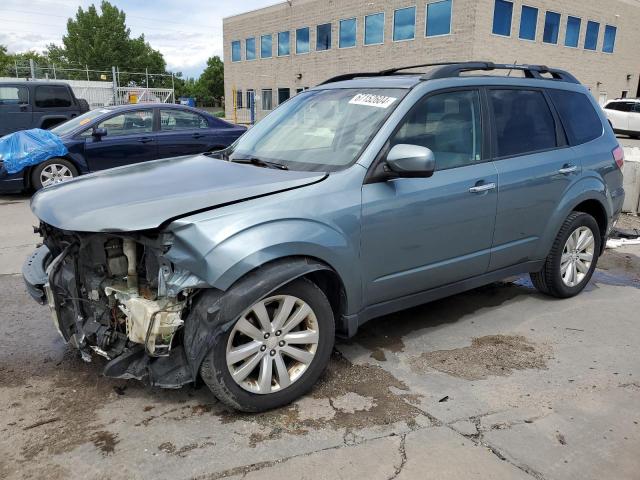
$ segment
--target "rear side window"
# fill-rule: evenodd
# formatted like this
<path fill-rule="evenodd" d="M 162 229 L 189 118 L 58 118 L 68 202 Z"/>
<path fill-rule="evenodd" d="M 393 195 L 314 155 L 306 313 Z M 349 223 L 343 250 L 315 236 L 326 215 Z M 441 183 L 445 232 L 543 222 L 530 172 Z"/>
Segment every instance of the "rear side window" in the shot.
<path fill-rule="evenodd" d="M 3 87 L 0 87 L 0 105 L 9 105 L 28 104 L 28 92 L 27 88 L 23 87 L 13 86 L 7 86 Z"/>
<path fill-rule="evenodd" d="M 552 113 L 542 92 L 534 90 L 504 89 L 506 90 L 489 90 L 489 96 L 493 109 L 495 122 L 497 157 L 504 157 L 524 154 L 551 149 L 557 147 L 555 123 Z"/>
<path fill-rule="evenodd" d="M 588 97 L 583 93 L 558 90 L 550 90 L 549 92 L 557 109 L 571 145 L 573 146 L 583 144 L 600 137 L 603 133 L 603 128 L 601 120 Z"/>
<path fill-rule="evenodd" d="M 61 108 L 70 107 L 72 103 L 71 97 L 67 88 L 62 86 L 37 86 L 35 93 L 35 106 L 41 108 Z"/>

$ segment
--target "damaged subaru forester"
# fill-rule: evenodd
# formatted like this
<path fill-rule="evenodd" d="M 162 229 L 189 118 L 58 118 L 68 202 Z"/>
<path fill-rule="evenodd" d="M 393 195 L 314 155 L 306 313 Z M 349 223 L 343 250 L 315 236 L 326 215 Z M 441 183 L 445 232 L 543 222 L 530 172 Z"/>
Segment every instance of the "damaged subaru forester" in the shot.
<path fill-rule="evenodd" d="M 285 405 L 307 392 L 327 366 L 336 336 L 352 337 L 367 320 L 515 275 L 529 274 L 537 290 L 562 299 L 577 295 L 589 281 L 623 203 L 622 151 L 605 117 L 586 88 L 567 72 L 540 66 L 470 62 L 421 66 L 337 77 L 282 104 L 228 148 L 216 153 L 162 160 L 95 173 L 37 192 L 31 204 L 44 243 L 24 263 L 23 275 L 31 296 L 49 307 L 57 330 L 88 362 L 96 355 L 105 357 L 104 376 L 143 380 L 158 387 L 177 388 L 201 379 L 222 402 L 238 410 L 256 412 Z"/>

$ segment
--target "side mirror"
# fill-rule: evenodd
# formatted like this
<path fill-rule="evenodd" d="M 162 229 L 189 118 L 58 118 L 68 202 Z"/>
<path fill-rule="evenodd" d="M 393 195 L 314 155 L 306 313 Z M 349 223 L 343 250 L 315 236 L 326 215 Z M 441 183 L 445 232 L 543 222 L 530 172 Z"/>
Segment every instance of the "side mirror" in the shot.
<path fill-rule="evenodd" d="M 400 177 L 417 178 L 427 178 L 433 175 L 435 168 L 435 157 L 433 152 L 428 148 L 416 145 L 404 144 L 397 144 L 387 153 L 386 164 L 389 170 Z"/>
<path fill-rule="evenodd" d="M 92 136 L 96 139 L 98 140 L 107 135 L 107 129 L 105 128 L 94 128 L 92 132 Z"/>

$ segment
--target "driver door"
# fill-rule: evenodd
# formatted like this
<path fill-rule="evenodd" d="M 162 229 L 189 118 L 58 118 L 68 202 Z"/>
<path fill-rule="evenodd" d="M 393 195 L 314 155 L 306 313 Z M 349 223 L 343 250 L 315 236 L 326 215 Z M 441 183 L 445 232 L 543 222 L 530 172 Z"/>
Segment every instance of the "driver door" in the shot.
<path fill-rule="evenodd" d="M 86 138 L 85 143 L 85 158 L 91 171 L 96 171 L 111 168 L 157 159 L 158 155 L 157 135 L 154 131 L 154 112 L 152 108 L 143 109 L 124 112 L 111 117 L 98 124 L 94 128 L 105 128 L 108 134 L 99 138 L 92 136 L 91 129 L 83 134 Z"/>
<path fill-rule="evenodd" d="M 362 246 L 361 251 L 365 302 L 369 306 L 483 274 L 488 270 L 497 206 L 497 172 L 485 148 L 483 131 L 487 126 L 482 114 L 480 91 L 466 89 L 433 94 L 422 99 L 407 116 L 389 142 L 389 149 L 397 144 L 411 144 L 426 147 L 433 151 L 436 162 L 435 172 L 431 178 L 398 178 L 364 185 L 362 191 Z"/>

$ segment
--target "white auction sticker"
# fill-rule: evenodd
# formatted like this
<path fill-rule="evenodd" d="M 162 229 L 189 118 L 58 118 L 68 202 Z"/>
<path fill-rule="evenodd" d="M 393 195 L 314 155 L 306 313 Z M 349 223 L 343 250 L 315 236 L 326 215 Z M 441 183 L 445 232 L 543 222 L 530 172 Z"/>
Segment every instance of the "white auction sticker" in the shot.
<path fill-rule="evenodd" d="M 393 104 L 397 99 L 397 98 L 371 94 L 359 94 L 349 101 L 350 104 L 368 106 L 380 108 L 387 108 Z"/>

